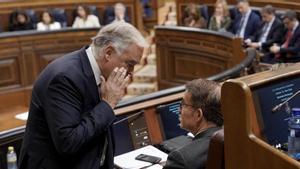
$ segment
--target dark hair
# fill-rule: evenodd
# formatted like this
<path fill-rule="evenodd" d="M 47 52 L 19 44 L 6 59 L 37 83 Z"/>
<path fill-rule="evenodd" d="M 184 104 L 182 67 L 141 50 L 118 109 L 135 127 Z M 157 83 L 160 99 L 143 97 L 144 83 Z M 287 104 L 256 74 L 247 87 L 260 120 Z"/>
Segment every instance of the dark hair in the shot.
<path fill-rule="evenodd" d="M 265 14 L 275 15 L 275 10 L 272 5 L 266 5 L 266 6 L 262 8 L 261 13 L 267 13 Z"/>
<path fill-rule="evenodd" d="M 76 8 L 76 16 L 78 16 L 78 8 L 81 7 L 85 10 L 86 14 L 87 17 L 90 13 L 90 10 L 88 6 L 84 5 L 78 5 Z"/>
<path fill-rule="evenodd" d="M 296 12 L 291 10 L 287 10 L 283 17 L 283 19 L 287 19 L 286 18 L 290 20 L 297 20 L 297 16 Z"/>
<path fill-rule="evenodd" d="M 221 92 L 220 85 L 216 82 L 203 79 L 198 79 L 190 81 L 186 85 L 186 91 L 190 93 L 191 93 L 191 102 L 194 107 L 201 108 L 204 116 L 206 120 L 214 123 L 218 126 L 222 126 L 223 124 L 223 116 L 221 112 Z"/>
<path fill-rule="evenodd" d="M 12 15 L 13 15 L 12 22 L 15 26 L 16 25 L 19 24 L 18 19 L 17 19 L 19 15 L 23 15 L 25 17 L 26 21 L 25 23 L 29 23 L 30 21 L 30 19 L 26 12 L 22 10 L 18 10 L 14 11 Z"/>
<path fill-rule="evenodd" d="M 43 17 L 44 13 L 48 13 L 50 17 L 50 23 L 53 23 L 54 21 L 53 15 L 49 10 L 45 10 L 41 13 L 40 17 L 40 21 L 44 22 L 43 19 Z"/>

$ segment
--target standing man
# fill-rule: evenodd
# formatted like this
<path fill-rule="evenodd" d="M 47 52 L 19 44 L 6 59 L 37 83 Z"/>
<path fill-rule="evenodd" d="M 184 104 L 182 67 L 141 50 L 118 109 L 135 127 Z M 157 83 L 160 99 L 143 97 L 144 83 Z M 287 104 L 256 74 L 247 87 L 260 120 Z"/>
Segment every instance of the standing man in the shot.
<path fill-rule="evenodd" d="M 92 44 L 72 53 L 66 55 L 56 60 L 47 66 L 42 72 L 36 82 L 33 89 L 25 135 L 22 146 L 19 163 L 19 169 L 38 169 L 42 168 L 49 169 L 113 169 L 113 143 L 111 129 L 111 125 L 115 119 L 115 117 L 113 109 L 124 94 L 124 90 L 128 84 L 135 64 L 139 63 L 144 49 L 147 45 L 145 40 L 138 30 L 128 23 L 122 22 L 118 22 L 103 27 L 93 39 Z"/>
<path fill-rule="evenodd" d="M 204 169 L 206 165 L 207 156 L 209 145 L 210 139 L 214 132 L 220 129 L 223 124 L 223 117 L 221 113 L 221 107 L 220 100 L 221 96 L 220 89 L 220 85 L 215 82 L 202 79 L 198 79 L 187 83 L 185 92 L 182 101 L 181 105 L 180 126 L 184 129 L 190 132 L 194 135 L 193 141 L 189 144 L 181 148 L 170 153 L 165 166 L 164 165 L 164 169 Z"/>
<path fill-rule="evenodd" d="M 251 10 L 248 0 L 238 0 L 237 7 L 239 12 L 238 16 L 236 16 L 232 24 L 231 31 L 231 32 L 237 36 L 242 38 L 246 40 L 247 39 L 252 36 L 253 36 L 259 26 L 260 26 L 261 22 L 260 18 L 255 12 Z"/>

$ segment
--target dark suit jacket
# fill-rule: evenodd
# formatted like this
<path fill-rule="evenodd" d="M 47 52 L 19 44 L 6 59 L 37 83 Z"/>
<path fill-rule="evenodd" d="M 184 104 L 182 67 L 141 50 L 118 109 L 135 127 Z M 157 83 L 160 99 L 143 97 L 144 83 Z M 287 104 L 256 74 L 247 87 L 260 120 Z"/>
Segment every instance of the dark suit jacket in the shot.
<path fill-rule="evenodd" d="M 287 48 L 280 48 L 280 56 L 279 60 L 282 62 L 299 62 L 300 60 L 300 22 L 298 26 L 295 30 L 293 34 L 289 44 Z M 285 42 L 286 38 L 286 34 L 285 37 L 282 42 L 281 45 Z M 287 30 L 286 31 L 287 33 Z"/>
<path fill-rule="evenodd" d="M 80 50 L 66 55 L 56 60 L 50 64 L 42 71 L 33 88 L 28 121 L 19 159 L 19 169 L 99 169 L 100 163 L 100 158 L 106 136 L 108 140 L 108 144 L 104 168 L 108 169 L 113 167 L 113 149 L 110 126 L 115 118 L 112 108 L 104 101 L 100 101 L 97 87 L 93 72 L 84 47 Z"/>
<path fill-rule="evenodd" d="M 272 43 L 281 43 L 283 36 L 284 30 L 284 26 L 280 19 L 276 18 L 275 19 L 270 29 L 266 39 L 266 42 L 262 43 L 262 44 L 261 48 L 267 51 L 268 51 L 269 47 L 270 47 L 274 44 Z M 258 42 L 263 34 L 263 29 L 266 23 L 263 23 L 262 25 L 256 33 L 251 38 L 252 42 Z"/>
<path fill-rule="evenodd" d="M 195 137 L 191 143 L 177 150 L 171 152 L 168 156 L 168 158 L 166 164 L 163 169 L 205 169 L 208 151 L 209 145 L 210 140 L 213 133 L 220 129 L 220 127 L 213 127 L 215 128 L 210 128 L 203 132 L 195 136 Z"/>
<path fill-rule="evenodd" d="M 247 39 L 254 35 L 257 30 L 258 26 L 259 28 L 261 24 L 261 20 L 260 18 L 255 12 L 251 11 L 248 21 L 246 25 L 244 37 L 244 39 Z M 243 16 L 239 13 L 236 17 L 233 22 L 230 30 L 233 34 L 237 34 L 238 32 L 239 27 L 242 17 Z"/>

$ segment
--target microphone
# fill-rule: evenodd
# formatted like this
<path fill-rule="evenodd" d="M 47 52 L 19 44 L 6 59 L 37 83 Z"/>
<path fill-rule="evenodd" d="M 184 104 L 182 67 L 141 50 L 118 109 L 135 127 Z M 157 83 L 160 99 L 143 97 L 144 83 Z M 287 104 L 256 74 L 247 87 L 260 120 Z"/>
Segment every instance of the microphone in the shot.
<path fill-rule="evenodd" d="M 114 122 L 113 125 L 115 125 L 122 122 L 127 120 L 131 118 L 139 115 L 145 112 L 143 110 L 138 112 L 123 118 L 119 120 Z"/>
<path fill-rule="evenodd" d="M 272 113 L 276 113 L 281 107 L 287 103 L 296 96 L 300 93 L 300 90 L 298 90 L 298 91 L 286 100 L 276 105 L 272 108 Z"/>

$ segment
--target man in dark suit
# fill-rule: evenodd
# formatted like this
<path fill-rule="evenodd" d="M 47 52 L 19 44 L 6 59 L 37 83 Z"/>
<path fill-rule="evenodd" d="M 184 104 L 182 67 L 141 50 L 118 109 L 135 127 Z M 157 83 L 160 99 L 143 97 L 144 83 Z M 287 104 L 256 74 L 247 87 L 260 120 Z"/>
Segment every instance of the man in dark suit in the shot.
<path fill-rule="evenodd" d="M 220 129 L 223 123 L 223 117 L 221 113 L 220 98 L 220 85 L 215 82 L 202 79 L 198 79 L 190 82 L 186 84 L 186 90 L 183 97 L 181 105 L 180 123 L 180 127 L 190 132 L 195 136 L 190 144 L 171 152 L 168 156 L 168 158 L 164 169 L 204 169 L 206 165 L 206 162 L 210 139 L 214 132 Z"/>
<path fill-rule="evenodd" d="M 261 22 L 260 18 L 255 12 L 251 10 L 248 0 L 238 0 L 237 7 L 239 12 L 238 16 L 236 16 L 231 26 L 231 27 L 230 31 L 237 36 L 243 38 L 243 39 L 247 39 L 252 36 L 253 36 L 259 26 L 260 26 Z"/>
<path fill-rule="evenodd" d="M 285 13 L 284 17 L 283 22 L 286 28 L 285 38 L 284 39 L 281 43 L 280 45 L 276 44 L 274 44 L 270 49 L 270 53 L 271 51 L 272 55 L 267 55 L 266 58 L 262 58 L 264 59 L 271 60 L 271 62 L 285 62 L 283 63 L 292 62 L 299 62 L 300 60 L 300 26 L 298 21 L 296 12 L 289 10 Z"/>
<path fill-rule="evenodd" d="M 113 145 L 111 129 L 111 125 L 115 119 L 115 117 L 113 109 L 124 94 L 124 90 L 128 84 L 134 65 L 140 61 L 146 42 L 142 35 L 130 24 L 123 22 L 121 23 L 114 23 L 102 28 L 93 40 L 92 44 L 72 53 L 66 55 L 54 61 L 43 70 L 36 82 L 33 89 L 25 135 L 22 146 L 19 161 L 19 169 L 97 169 L 101 168 L 106 169 L 113 169 Z"/>
<path fill-rule="evenodd" d="M 261 10 L 261 14 L 263 23 L 259 30 L 253 36 L 246 40 L 247 46 L 259 49 L 262 51 L 269 51 L 269 48 L 275 43 L 280 43 L 282 40 L 283 35 L 284 27 L 280 19 L 278 19 L 275 15 L 275 10 L 271 5 L 267 5 Z"/>

